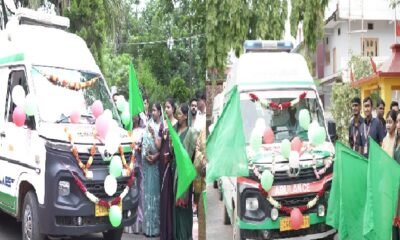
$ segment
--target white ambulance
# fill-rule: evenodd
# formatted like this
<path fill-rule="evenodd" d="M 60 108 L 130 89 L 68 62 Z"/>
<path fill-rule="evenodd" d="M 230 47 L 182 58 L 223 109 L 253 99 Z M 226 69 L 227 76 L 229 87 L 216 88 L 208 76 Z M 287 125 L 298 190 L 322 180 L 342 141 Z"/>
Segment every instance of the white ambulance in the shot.
<path fill-rule="evenodd" d="M 245 41 L 246 52 L 237 60 L 228 76 L 224 93 L 224 105 L 229 98 L 230 90 L 236 86 L 240 94 L 240 102 L 247 153 L 249 164 L 249 177 L 220 177 L 218 186 L 221 193 L 225 208 L 224 223 L 233 225 L 233 239 L 243 240 L 248 239 L 284 239 L 288 240 L 301 239 L 332 239 L 336 231 L 325 224 L 325 217 L 332 176 L 334 149 L 331 139 L 335 139 L 335 127 L 333 122 L 329 136 L 321 140 L 322 144 L 317 147 L 311 145 L 307 132 L 299 126 L 299 111 L 306 110 L 311 120 L 327 135 L 327 124 L 324 117 L 324 111 L 313 79 L 310 74 L 305 60 L 300 54 L 290 53 L 292 43 L 284 41 L 249 41 Z M 296 165 L 292 164 L 292 152 L 289 158 L 282 156 L 280 147 L 283 141 L 291 141 L 296 138 L 303 143 L 300 154 L 293 158 Z M 262 135 L 266 129 L 270 129 L 267 134 L 275 136 L 265 143 L 266 136 L 259 152 L 255 154 L 252 145 L 252 134 L 260 131 Z M 273 175 L 273 185 L 268 192 L 263 191 L 260 181 L 260 176 L 265 171 L 270 171 Z M 290 211 L 297 208 L 302 210 L 302 225 L 294 228 L 290 219 Z M 262 104 L 255 103 L 253 96 L 257 96 Z"/>
<path fill-rule="evenodd" d="M 119 138 L 120 146 L 116 154 L 128 162 L 134 153 L 131 137 L 123 130 L 117 110 L 103 76 L 85 42 L 79 37 L 66 31 L 69 25 L 69 19 L 62 17 L 20 8 L 9 20 L 5 29 L 0 32 L 0 210 L 13 216 L 22 223 L 22 240 L 41 240 L 48 236 L 78 236 L 101 231 L 107 240 L 121 239 L 123 227 L 135 223 L 139 194 L 134 176 L 137 170 L 130 164 L 131 171 L 124 167 L 124 174 L 116 179 L 114 192 L 110 194 L 105 192 L 105 180 L 108 175 L 111 154 L 107 152 L 105 144 L 96 137 L 94 116 L 91 107 L 95 100 L 99 100 L 118 126 L 114 130 Z M 21 96 L 13 91 L 16 88 L 22 89 L 26 98 L 36 110 L 32 116 L 28 116 L 24 122 L 15 124 L 15 120 L 21 119 L 21 113 L 16 113 L 16 102 Z M 108 216 L 110 206 L 120 206 L 120 225 L 113 227 Z M 78 121 L 71 124 L 70 114 L 75 110 L 79 111 Z"/>

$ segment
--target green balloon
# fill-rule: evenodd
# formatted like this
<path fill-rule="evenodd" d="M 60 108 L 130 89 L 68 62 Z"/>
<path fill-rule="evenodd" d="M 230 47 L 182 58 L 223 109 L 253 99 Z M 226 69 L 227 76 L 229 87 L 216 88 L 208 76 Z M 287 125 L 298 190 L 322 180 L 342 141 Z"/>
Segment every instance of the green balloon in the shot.
<path fill-rule="evenodd" d="M 119 227 L 121 225 L 122 219 L 122 212 L 119 206 L 115 205 L 114 205 L 110 207 L 109 212 L 109 219 L 113 227 Z"/>
<path fill-rule="evenodd" d="M 125 99 L 119 98 L 116 103 L 117 107 L 117 109 L 121 112 L 123 112 L 125 109 L 126 104 L 125 102 L 127 101 L 123 100 Z"/>
<path fill-rule="evenodd" d="M 274 180 L 274 176 L 272 174 L 269 170 L 264 170 L 261 176 L 261 184 L 264 190 L 268 192 L 271 188 Z"/>
<path fill-rule="evenodd" d="M 122 122 L 124 125 L 125 126 L 129 125 L 130 121 L 131 121 L 130 116 L 130 115 L 129 111 L 126 111 L 126 110 L 121 114 L 121 118 Z"/>
<path fill-rule="evenodd" d="M 120 157 L 118 156 L 114 156 L 111 161 L 109 167 L 109 173 L 116 178 L 120 177 L 122 174 L 122 162 Z"/>
<path fill-rule="evenodd" d="M 309 129 L 310 121 L 310 114 L 308 110 L 306 109 L 301 109 L 299 113 L 299 124 L 303 129 L 307 130 Z"/>
<path fill-rule="evenodd" d="M 290 154 L 291 148 L 291 144 L 289 140 L 288 139 L 284 139 L 281 143 L 281 154 L 286 158 L 288 158 Z"/>
<path fill-rule="evenodd" d="M 256 131 L 256 129 L 254 129 L 251 134 L 250 141 L 250 145 L 253 151 L 257 153 L 258 152 L 260 151 L 262 143 L 262 137 L 259 132 Z"/>
<path fill-rule="evenodd" d="M 36 110 L 36 104 L 33 102 L 26 102 L 24 106 L 24 111 L 27 116 L 33 116 L 35 114 Z"/>
<path fill-rule="evenodd" d="M 326 133 L 324 127 L 318 126 L 318 128 L 317 128 L 313 131 L 312 132 L 311 140 L 312 144 L 316 145 L 316 146 L 321 144 L 325 142 L 326 137 Z"/>

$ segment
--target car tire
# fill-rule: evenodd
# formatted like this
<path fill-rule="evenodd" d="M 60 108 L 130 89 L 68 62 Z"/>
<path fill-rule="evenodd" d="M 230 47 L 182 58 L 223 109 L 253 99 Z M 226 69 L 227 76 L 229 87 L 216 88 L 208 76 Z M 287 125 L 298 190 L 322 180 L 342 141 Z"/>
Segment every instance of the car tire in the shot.
<path fill-rule="evenodd" d="M 116 228 L 118 229 L 113 229 L 106 231 L 108 232 L 103 232 L 103 234 L 104 240 L 121 240 L 123 232 L 123 228 Z"/>
<path fill-rule="evenodd" d="M 231 223 L 227 210 L 226 206 L 224 206 L 224 214 L 223 221 L 224 225 L 230 225 Z"/>
<path fill-rule="evenodd" d="M 218 188 L 218 183 L 219 182 L 215 181 L 213 183 L 213 188 L 216 189 Z"/>
<path fill-rule="evenodd" d="M 36 195 L 34 191 L 29 191 L 25 196 L 23 204 L 22 213 L 22 240 L 43 240 L 47 239 L 45 235 L 40 233 L 39 222 L 38 210 L 39 208 L 37 199 Z"/>

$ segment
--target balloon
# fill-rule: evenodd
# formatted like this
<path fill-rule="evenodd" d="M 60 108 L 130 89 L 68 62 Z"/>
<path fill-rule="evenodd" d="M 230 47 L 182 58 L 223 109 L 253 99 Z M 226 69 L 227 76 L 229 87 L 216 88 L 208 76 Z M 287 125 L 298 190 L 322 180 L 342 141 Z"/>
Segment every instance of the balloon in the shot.
<path fill-rule="evenodd" d="M 117 189 L 117 181 L 115 177 L 111 175 L 108 175 L 105 179 L 104 183 L 104 187 L 105 191 L 108 196 L 112 196 L 116 193 Z"/>
<path fill-rule="evenodd" d="M 306 109 L 301 109 L 299 113 L 299 124 L 303 129 L 307 130 L 309 129 L 310 121 L 310 114 L 308 110 Z"/>
<path fill-rule="evenodd" d="M 266 127 L 266 124 L 264 118 L 258 118 L 256 121 L 255 125 L 255 129 L 257 129 L 257 131 L 261 132 L 265 132 L 264 131 Z"/>
<path fill-rule="evenodd" d="M 291 144 L 291 150 L 294 151 L 298 152 L 299 153 L 301 152 L 302 146 L 303 144 L 299 137 L 294 137 L 296 138 L 292 139 Z"/>
<path fill-rule="evenodd" d="M 259 131 L 256 130 L 258 129 L 253 129 L 253 130 L 250 137 L 250 145 L 252 149 L 254 152 L 258 152 L 260 150 L 262 143 L 262 137 Z"/>
<path fill-rule="evenodd" d="M 290 220 L 291 226 L 293 230 L 297 230 L 300 229 L 303 223 L 303 216 L 301 212 L 298 208 L 293 208 L 290 214 Z"/>
<path fill-rule="evenodd" d="M 265 144 L 272 144 L 274 141 L 274 134 L 273 130 L 269 127 L 264 131 L 263 139 Z"/>
<path fill-rule="evenodd" d="M 14 103 L 18 106 L 23 106 L 25 101 L 25 91 L 21 85 L 17 85 L 13 88 L 12 93 L 12 98 Z"/>
<path fill-rule="evenodd" d="M 100 100 L 96 100 L 93 104 L 91 108 L 93 114 L 95 118 L 98 118 L 103 112 L 104 111 L 102 102 Z"/>
<path fill-rule="evenodd" d="M 129 111 L 125 110 L 121 115 L 121 118 L 122 122 L 124 125 L 125 126 L 129 125 L 129 124 L 131 121 L 131 119 Z"/>
<path fill-rule="evenodd" d="M 105 139 L 106 136 L 109 130 L 109 125 L 110 121 L 106 116 L 102 114 L 96 120 L 95 124 L 97 133 L 100 137 L 100 138 Z"/>
<path fill-rule="evenodd" d="M 24 111 L 28 116 L 32 116 L 36 113 L 37 109 L 36 101 L 33 95 L 29 93 L 26 97 L 26 98 L 24 106 Z"/>
<path fill-rule="evenodd" d="M 261 184 L 264 190 L 267 192 L 271 189 L 274 179 L 274 177 L 270 171 L 268 170 L 264 170 L 261 176 Z"/>
<path fill-rule="evenodd" d="M 292 168 L 299 168 L 300 164 L 300 157 L 298 152 L 296 151 L 291 151 L 289 157 L 289 166 Z"/>
<path fill-rule="evenodd" d="M 16 126 L 20 127 L 24 125 L 25 124 L 26 116 L 24 111 L 21 106 L 18 106 L 14 109 L 12 117 L 13 121 L 14 122 Z"/>
<path fill-rule="evenodd" d="M 79 110 L 74 110 L 70 115 L 70 122 L 73 123 L 79 123 L 80 121 L 80 115 L 81 117 Z"/>
<path fill-rule="evenodd" d="M 316 145 L 316 146 L 321 144 L 325 142 L 326 136 L 325 128 L 321 126 L 318 126 L 312 133 L 311 140 L 312 144 Z"/>
<path fill-rule="evenodd" d="M 308 139 L 311 143 L 312 142 L 313 134 L 313 133 L 319 126 L 318 122 L 315 119 L 310 125 L 308 131 Z"/>
<path fill-rule="evenodd" d="M 109 169 L 110 175 L 114 176 L 116 178 L 120 177 L 122 174 L 122 161 L 120 157 L 118 156 L 114 156 L 111 161 L 109 167 Z"/>
<path fill-rule="evenodd" d="M 121 112 L 123 112 L 126 106 L 126 102 L 124 98 L 121 97 L 117 99 L 116 106 L 117 104 L 117 109 Z"/>
<path fill-rule="evenodd" d="M 290 140 L 284 139 L 281 143 L 281 154 L 286 158 L 288 158 L 290 153 L 291 145 L 289 141 Z"/>
<path fill-rule="evenodd" d="M 121 225 L 122 219 L 122 211 L 120 207 L 116 205 L 114 205 L 110 207 L 109 214 L 109 219 L 113 227 L 119 227 Z"/>
<path fill-rule="evenodd" d="M 111 122 L 109 122 L 109 130 L 105 138 L 105 148 L 110 154 L 114 154 L 117 151 L 121 141 L 119 133 L 119 128 L 114 126 L 115 125 Z"/>
<path fill-rule="evenodd" d="M 102 115 L 104 115 L 107 119 L 112 120 L 112 115 L 113 117 L 111 110 L 107 109 L 105 109 Z"/>

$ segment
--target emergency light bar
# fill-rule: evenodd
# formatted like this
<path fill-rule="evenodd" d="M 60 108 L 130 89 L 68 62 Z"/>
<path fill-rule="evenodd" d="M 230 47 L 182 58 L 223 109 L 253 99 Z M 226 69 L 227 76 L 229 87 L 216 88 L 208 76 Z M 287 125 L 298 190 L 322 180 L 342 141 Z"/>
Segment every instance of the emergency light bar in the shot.
<path fill-rule="evenodd" d="M 45 26 L 49 26 L 59 28 L 64 30 L 70 27 L 70 22 L 69 18 L 64 17 L 50 14 L 25 8 L 18 8 L 15 14 L 16 17 L 18 18 L 19 24 L 40 25 Z"/>
<path fill-rule="evenodd" d="M 246 40 L 244 43 L 244 47 L 245 53 L 250 52 L 279 52 L 283 51 L 285 52 L 289 52 L 293 49 L 293 45 L 290 41 L 286 41 L 280 40 L 282 41 L 268 40 Z"/>

